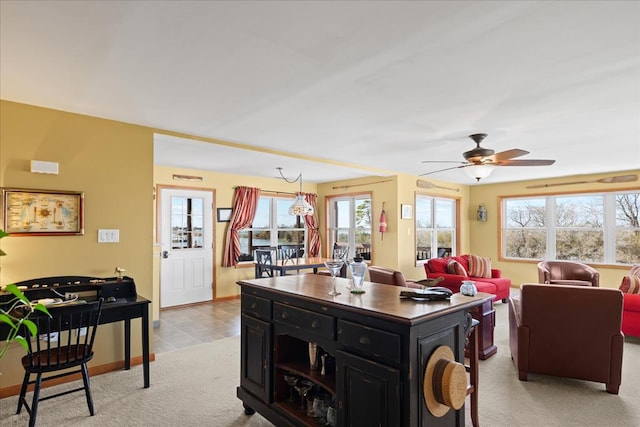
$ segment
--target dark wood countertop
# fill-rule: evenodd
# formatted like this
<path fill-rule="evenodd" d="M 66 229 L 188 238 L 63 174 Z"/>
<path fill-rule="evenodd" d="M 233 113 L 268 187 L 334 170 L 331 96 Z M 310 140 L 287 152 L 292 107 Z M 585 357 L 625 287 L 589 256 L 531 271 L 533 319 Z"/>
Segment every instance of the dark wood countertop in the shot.
<path fill-rule="evenodd" d="M 336 278 L 336 288 L 342 294 L 335 296 L 327 295 L 332 288 L 332 278 L 328 276 L 311 274 L 301 274 L 268 278 L 243 280 L 236 282 L 243 287 L 264 290 L 287 296 L 294 296 L 329 307 L 329 306 L 361 312 L 366 315 L 374 317 L 391 318 L 397 322 L 411 324 L 419 323 L 432 318 L 463 309 L 469 309 L 495 296 L 487 293 L 478 293 L 474 298 L 455 293 L 449 300 L 427 301 L 418 301 L 408 298 L 400 298 L 400 292 L 408 288 L 369 282 L 365 282 L 364 286 L 365 294 L 352 294 L 347 287 L 350 283 L 350 279 Z"/>

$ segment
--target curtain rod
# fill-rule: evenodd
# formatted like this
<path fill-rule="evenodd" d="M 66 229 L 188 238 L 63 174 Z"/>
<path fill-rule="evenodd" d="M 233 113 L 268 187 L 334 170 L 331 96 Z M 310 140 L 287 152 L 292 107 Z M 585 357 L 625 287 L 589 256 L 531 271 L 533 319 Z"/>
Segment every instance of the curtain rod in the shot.
<path fill-rule="evenodd" d="M 297 196 L 298 193 L 288 192 L 276 191 L 270 190 L 258 189 L 262 192 L 277 194 L 281 194 L 292 195 Z M 235 190 L 235 189 L 239 188 L 239 186 L 235 186 L 231 188 Z"/>
<path fill-rule="evenodd" d="M 378 181 L 367 183 L 360 184 L 356 184 L 340 186 L 335 186 L 331 188 L 333 189 L 346 189 L 352 187 L 360 186 L 369 185 L 387 182 L 391 182 L 393 180 L 381 180 L 383 181 Z"/>

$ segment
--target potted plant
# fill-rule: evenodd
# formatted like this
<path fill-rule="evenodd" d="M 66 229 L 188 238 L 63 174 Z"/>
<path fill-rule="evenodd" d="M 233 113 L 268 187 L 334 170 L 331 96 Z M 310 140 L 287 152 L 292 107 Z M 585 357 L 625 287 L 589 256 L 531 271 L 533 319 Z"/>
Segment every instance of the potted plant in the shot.
<path fill-rule="evenodd" d="M 0 359 L 2 359 L 13 342 L 18 342 L 28 351 L 27 340 L 19 334 L 22 325 L 26 326 L 32 335 L 37 334 L 37 327 L 35 323 L 28 319 L 36 310 L 50 315 L 46 307 L 40 303 L 34 304 L 29 301 L 16 285 L 10 284 L 3 288 L 3 291 L 13 294 L 14 297 L 8 302 L 0 304 L 0 322 L 5 323 L 11 328 L 8 335 L 4 340 L 6 341 L 4 345 L 0 350 Z M 0 228 L 0 239 L 10 235 Z M 0 257 L 7 254 L 0 249 Z"/>

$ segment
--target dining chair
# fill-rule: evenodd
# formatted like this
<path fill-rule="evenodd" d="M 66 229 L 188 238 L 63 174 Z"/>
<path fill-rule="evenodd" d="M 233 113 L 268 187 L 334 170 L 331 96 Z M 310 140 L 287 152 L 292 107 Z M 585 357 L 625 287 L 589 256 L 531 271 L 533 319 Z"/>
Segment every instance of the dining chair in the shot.
<path fill-rule="evenodd" d="M 334 243 L 332 251 L 332 259 L 340 259 L 344 261 L 344 265 L 341 269 L 340 276 L 343 277 L 347 277 L 348 262 L 349 250 L 349 246 L 347 245 L 342 246 Z"/>
<path fill-rule="evenodd" d="M 44 313 L 38 312 L 30 318 L 37 326 L 37 332 L 34 333 L 23 324 L 23 336 L 27 338 L 28 353 L 21 360 L 25 373 L 20 393 L 16 415 L 20 413 L 23 405 L 30 416 L 29 421 L 29 427 L 35 426 L 39 402 L 72 393 L 84 390 L 90 415 L 94 416 L 94 408 L 90 390 L 90 382 L 87 364 L 94 356 L 93 345 L 101 313 L 103 298 L 96 302 L 64 304 L 57 307 L 48 307 L 51 318 Z M 44 397 L 40 397 L 42 383 L 77 373 L 82 373 L 83 386 L 49 395 Z M 26 399 L 26 393 L 29 385 L 34 385 L 31 406 Z M 35 380 L 29 379 L 35 374 Z"/>
<path fill-rule="evenodd" d="M 273 247 L 265 249 L 255 249 L 255 278 L 259 278 L 264 277 L 266 272 L 267 277 L 274 277 L 275 274 L 273 266 L 276 261 L 277 263 L 277 248 Z"/>
<path fill-rule="evenodd" d="M 289 244 L 285 245 L 280 245 L 280 259 L 282 259 L 284 263 L 292 262 L 296 259 L 304 256 L 304 249 L 303 245 L 295 244 Z"/>

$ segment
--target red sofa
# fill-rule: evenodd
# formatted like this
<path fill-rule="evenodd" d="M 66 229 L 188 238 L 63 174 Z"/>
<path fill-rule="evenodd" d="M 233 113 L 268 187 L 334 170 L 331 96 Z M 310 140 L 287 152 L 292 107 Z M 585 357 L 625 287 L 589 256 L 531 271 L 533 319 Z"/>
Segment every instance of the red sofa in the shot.
<path fill-rule="evenodd" d="M 626 335 L 640 337 L 640 294 L 638 293 L 638 280 L 636 276 L 640 276 L 640 265 L 632 268 L 629 276 L 624 276 L 619 288 L 623 293 L 622 332 Z"/>
<path fill-rule="evenodd" d="M 462 255 L 453 257 L 435 258 L 429 259 L 424 265 L 427 278 L 435 278 L 442 277 L 445 279 L 437 285 L 442 286 L 447 288 L 456 293 L 460 291 L 461 282 L 464 280 L 470 280 L 474 281 L 479 292 L 484 292 L 496 295 L 493 301 L 500 300 L 505 304 L 510 294 L 511 280 L 506 278 L 501 278 L 501 271 L 497 269 L 491 269 L 491 278 L 481 278 L 451 274 L 448 273 L 447 268 L 450 259 L 456 260 L 464 267 L 467 272 L 469 271 L 469 259 L 468 255 Z"/>
<path fill-rule="evenodd" d="M 640 294 L 631 294 L 625 293 L 623 296 L 623 307 L 622 328 L 622 332 L 626 335 L 640 337 Z"/>

